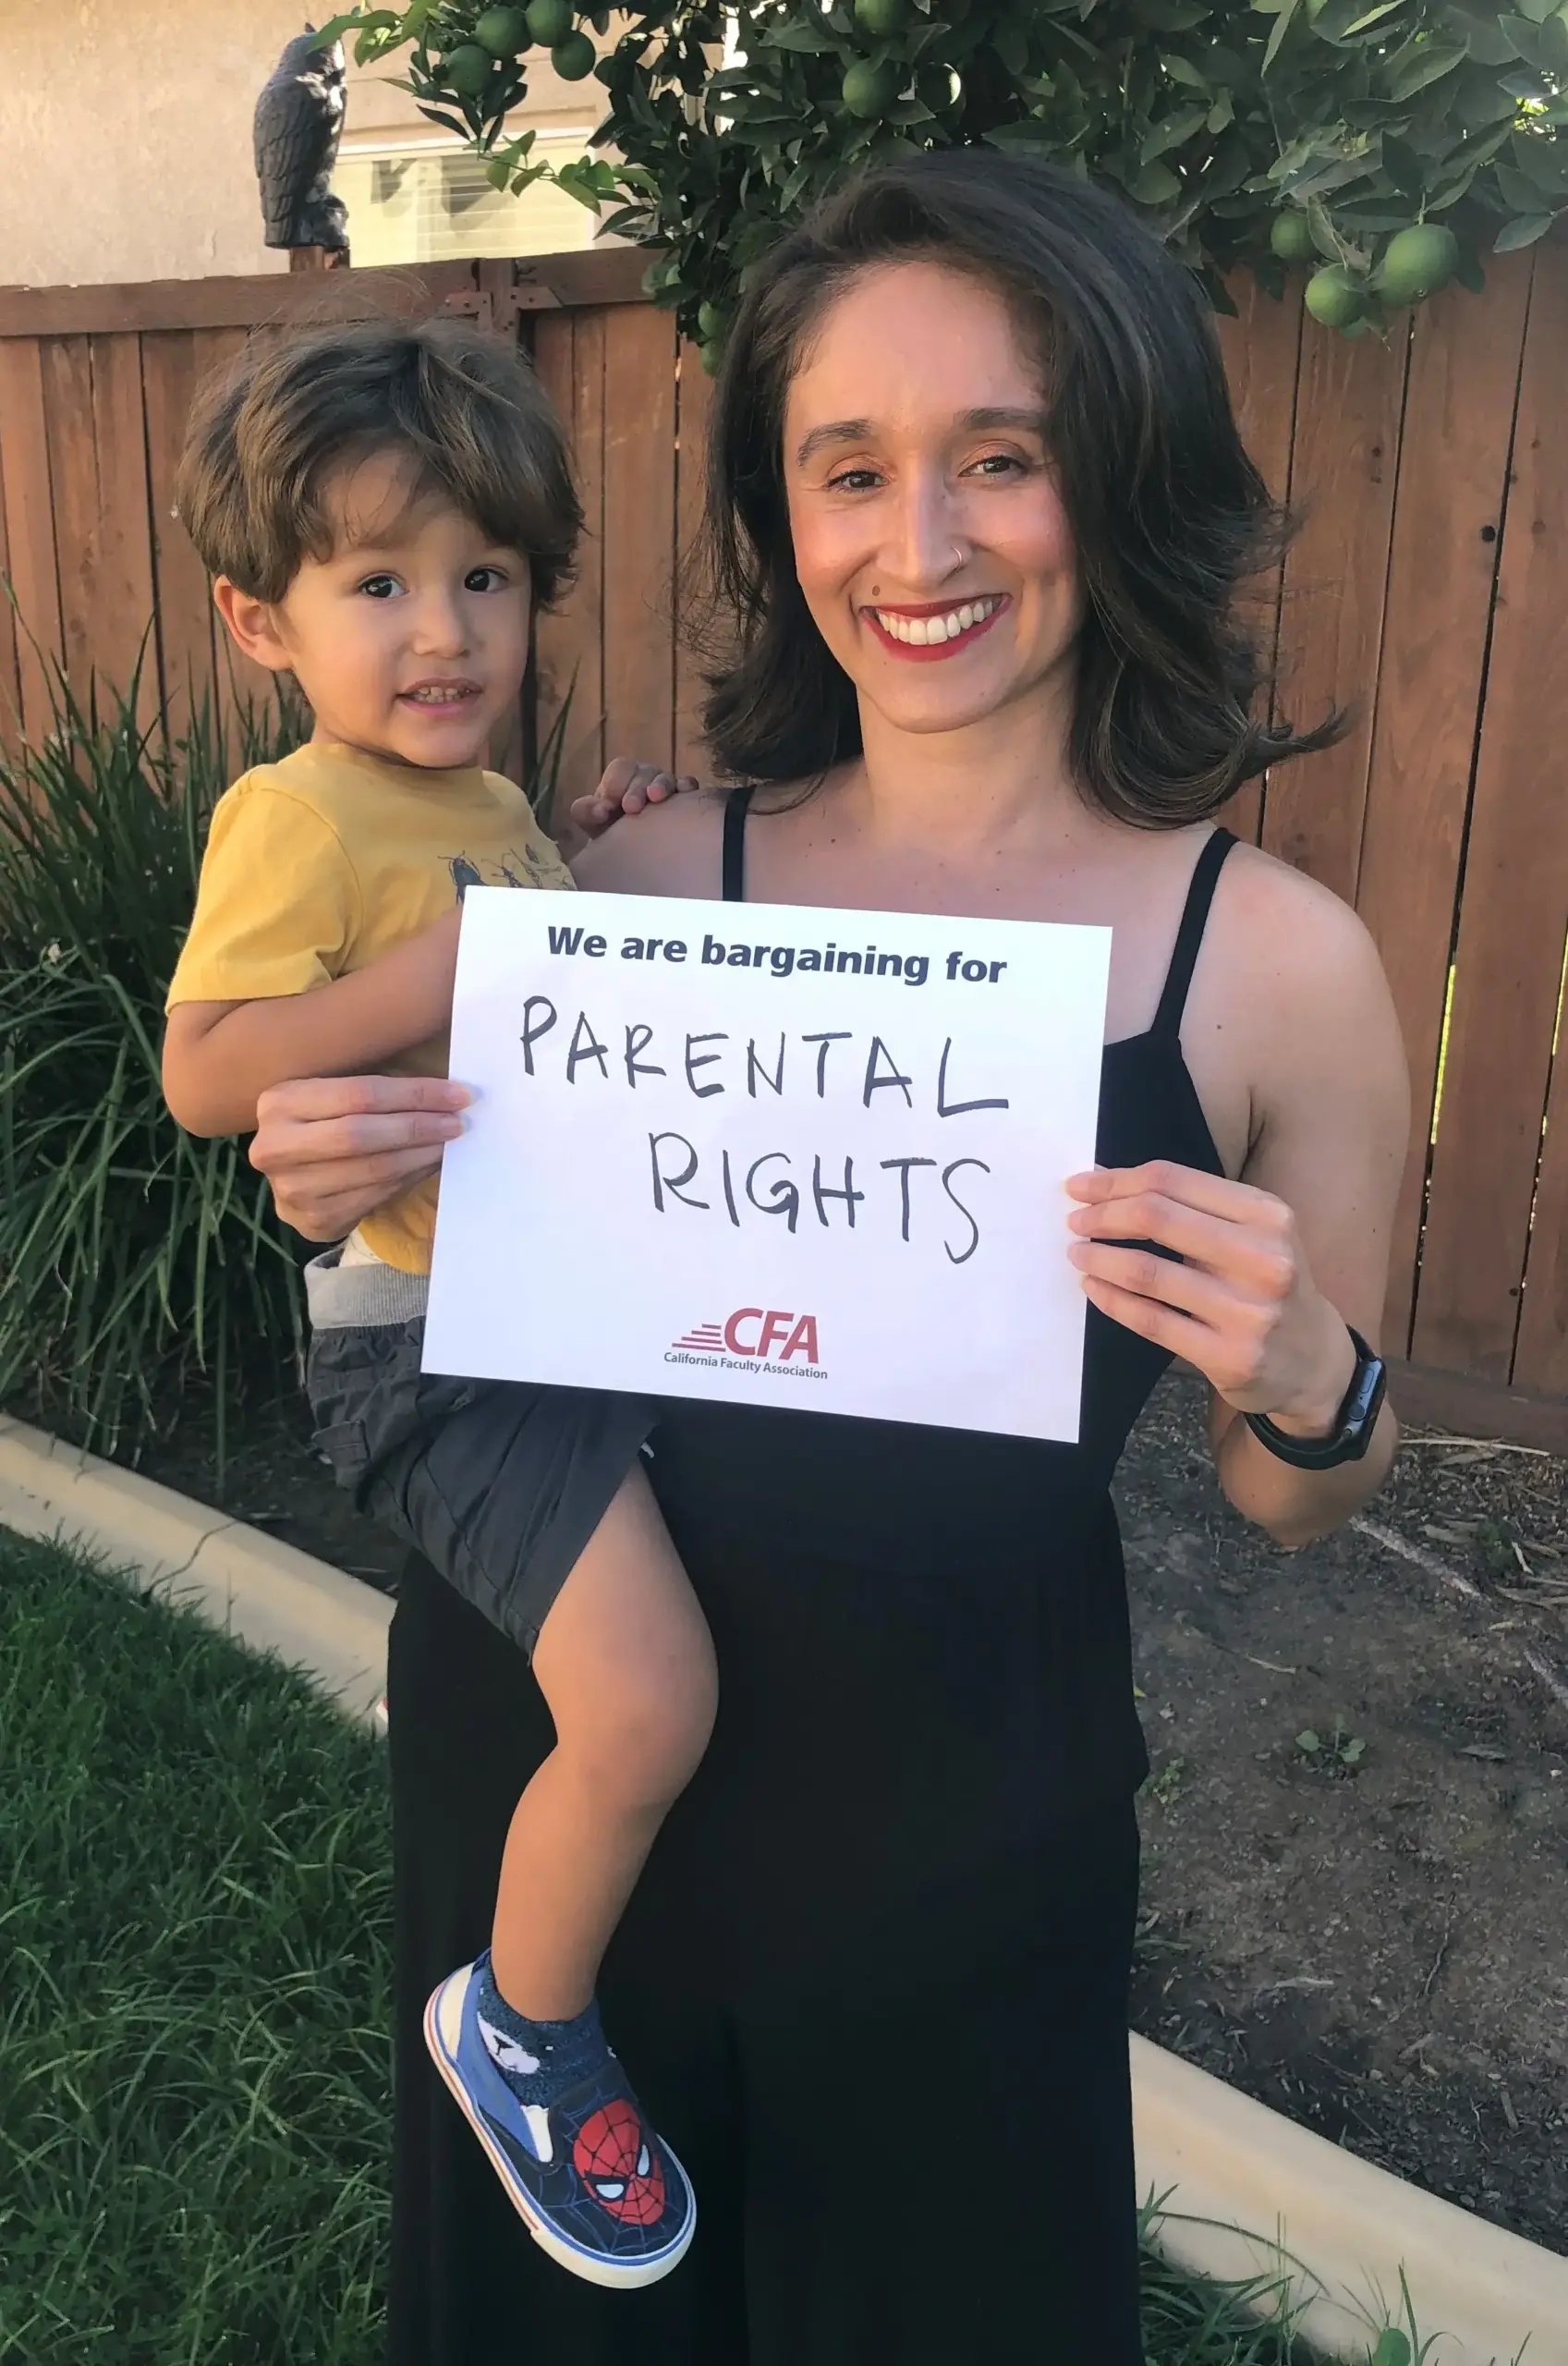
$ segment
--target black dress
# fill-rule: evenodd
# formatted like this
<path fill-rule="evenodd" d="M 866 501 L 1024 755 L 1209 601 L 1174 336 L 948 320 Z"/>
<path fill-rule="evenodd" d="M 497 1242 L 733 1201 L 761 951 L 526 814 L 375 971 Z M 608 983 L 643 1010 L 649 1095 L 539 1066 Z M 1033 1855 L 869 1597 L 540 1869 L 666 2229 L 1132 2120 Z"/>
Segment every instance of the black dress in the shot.
<path fill-rule="evenodd" d="M 1148 1767 L 1135 1709 L 1123 1567 L 1108 1485 L 1127 1434 L 1167 1359 L 1090 1311 L 1081 1444 L 1073 1447 L 779 1410 L 671 1403 L 654 1440 L 653 1482 L 716 1638 L 722 1704 L 710 1754 L 664 1828 L 604 1966 L 604 2019 L 647 2108 L 690 2170 L 699 2202 L 697 2242 L 673 2276 L 641 2293 L 604 2293 L 573 2279 L 536 2250 L 425 2055 L 419 2021 L 429 1990 L 486 1943 L 503 1842 L 513 1804 L 553 1735 L 523 1657 L 418 1561 L 407 1571 L 390 1639 L 397 2006 L 391 2366 L 1141 2366 L 1125 2012 L 1138 1861 L 1133 1796 Z M 1222 1166 L 1180 1049 L 1180 1022 L 1216 879 L 1232 840 L 1217 832 L 1200 853 L 1155 1026 L 1107 1049 L 1100 1128 L 1100 1161 L 1124 1166 L 1159 1156 L 1218 1174 Z M 741 895 L 745 797 L 725 814 L 725 895 Z"/>

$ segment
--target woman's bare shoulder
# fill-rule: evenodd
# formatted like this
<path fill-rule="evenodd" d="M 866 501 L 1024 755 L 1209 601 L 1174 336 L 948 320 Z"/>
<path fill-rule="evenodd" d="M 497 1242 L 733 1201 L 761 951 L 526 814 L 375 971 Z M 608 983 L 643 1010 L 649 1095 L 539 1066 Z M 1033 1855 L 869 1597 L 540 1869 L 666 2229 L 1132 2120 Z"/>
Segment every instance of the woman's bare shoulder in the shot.
<path fill-rule="evenodd" d="M 571 868 L 577 886 L 583 890 L 626 894 L 717 896 L 721 890 L 723 791 L 708 788 L 684 794 L 620 820 L 574 859 Z"/>
<path fill-rule="evenodd" d="M 1214 961 L 1198 982 L 1209 1014 L 1235 1038 L 1253 1076 L 1256 1095 L 1265 1084 L 1280 1091 L 1321 1074 L 1396 1096 L 1404 1090 L 1404 1052 L 1392 999 L 1377 945 L 1357 913 L 1333 891 L 1292 866 L 1245 844 L 1227 861 L 1215 900 Z"/>
<path fill-rule="evenodd" d="M 1294 999 L 1317 985 L 1336 992 L 1350 984 L 1382 979 L 1381 964 L 1371 936 L 1354 909 L 1333 891 L 1290 864 L 1245 841 L 1234 848 L 1222 871 L 1216 906 L 1222 943 L 1252 970 L 1257 986 L 1266 993 L 1272 980 Z"/>

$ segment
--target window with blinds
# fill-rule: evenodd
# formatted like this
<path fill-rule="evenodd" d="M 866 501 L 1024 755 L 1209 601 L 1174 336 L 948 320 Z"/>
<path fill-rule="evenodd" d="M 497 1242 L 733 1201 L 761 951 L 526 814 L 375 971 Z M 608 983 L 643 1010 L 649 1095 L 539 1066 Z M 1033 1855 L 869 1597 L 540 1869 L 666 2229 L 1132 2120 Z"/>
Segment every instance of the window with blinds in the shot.
<path fill-rule="evenodd" d="M 333 189 L 346 204 L 353 263 L 363 267 L 480 257 L 498 258 L 581 250 L 593 242 L 596 216 L 548 180 L 536 181 L 517 197 L 492 189 L 479 160 L 466 149 L 421 143 L 400 150 L 389 147 L 341 152 L 334 174 Z M 585 134 L 540 140 L 534 153 L 567 160 L 585 152 Z"/>

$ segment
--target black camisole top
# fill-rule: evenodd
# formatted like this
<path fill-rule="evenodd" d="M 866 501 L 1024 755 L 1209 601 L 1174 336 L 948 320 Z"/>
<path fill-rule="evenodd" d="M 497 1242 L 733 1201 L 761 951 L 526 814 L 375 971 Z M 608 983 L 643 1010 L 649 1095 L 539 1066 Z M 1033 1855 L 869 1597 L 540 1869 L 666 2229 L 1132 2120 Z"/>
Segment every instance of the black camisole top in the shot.
<path fill-rule="evenodd" d="M 1048 1656 L 1060 1699 L 1041 1706 L 1058 1722 L 1072 1792 L 1082 1800 L 1140 1780 L 1148 1765 L 1135 1708 L 1122 1549 L 1108 1488 L 1127 1438 L 1170 1355 L 1088 1308 L 1080 1436 L 1076 1445 L 791 1410 L 667 1399 L 654 1440 L 655 1487 L 685 1549 L 722 1549 L 723 1538 L 768 1536 L 789 1555 L 902 1575 L 977 1582 L 991 1577 L 1037 1585 L 1055 1645 Z M 1123 1167 L 1159 1158 L 1217 1175 L 1223 1169 L 1181 1048 L 1182 1019 L 1217 880 L 1234 838 L 1216 829 L 1198 855 L 1154 1024 L 1145 1032 L 1106 1045 L 1096 1148 L 1100 1165 Z M 723 899 L 745 900 L 745 833 L 751 791 L 733 791 L 723 817 Z"/>

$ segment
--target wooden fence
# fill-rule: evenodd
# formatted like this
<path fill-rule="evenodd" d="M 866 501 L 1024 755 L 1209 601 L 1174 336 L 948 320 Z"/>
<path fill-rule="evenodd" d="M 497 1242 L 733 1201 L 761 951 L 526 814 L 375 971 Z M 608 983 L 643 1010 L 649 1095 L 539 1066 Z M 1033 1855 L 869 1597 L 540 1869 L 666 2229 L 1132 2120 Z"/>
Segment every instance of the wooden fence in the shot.
<path fill-rule="evenodd" d="M 1306 518 L 1277 589 L 1289 706 L 1302 717 L 1347 703 L 1355 725 L 1340 748 L 1293 766 L 1240 801 L 1236 826 L 1356 904 L 1381 946 L 1410 1051 L 1418 1120 L 1399 1215 L 1387 1330 L 1409 1416 L 1568 1449 L 1568 1056 L 1557 1060 L 1568 940 L 1568 671 L 1560 620 L 1568 601 L 1568 446 L 1560 411 L 1568 372 L 1568 245 L 1552 242 L 1493 264 L 1484 299 L 1452 290 L 1417 313 L 1408 336 L 1345 342 L 1248 290 L 1222 335 L 1246 435 L 1270 482 Z M 590 787 L 608 753 L 626 752 L 700 769 L 699 683 L 673 616 L 675 561 L 698 517 L 709 385 L 665 316 L 641 300 L 639 257 L 608 250 L 541 261 L 0 293 L 0 558 L 30 641 L 0 604 L 0 701 L 30 733 L 48 722 L 44 655 L 124 683 L 153 619 L 141 692 L 149 713 L 215 680 L 213 616 L 200 564 L 172 515 L 172 474 L 194 384 L 246 339 L 320 319 L 459 312 L 521 336 L 570 426 L 590 531 L 575 594 L 540 630 L 529 722 L 546 729 L 572 689 L 563 788 Z"/>

